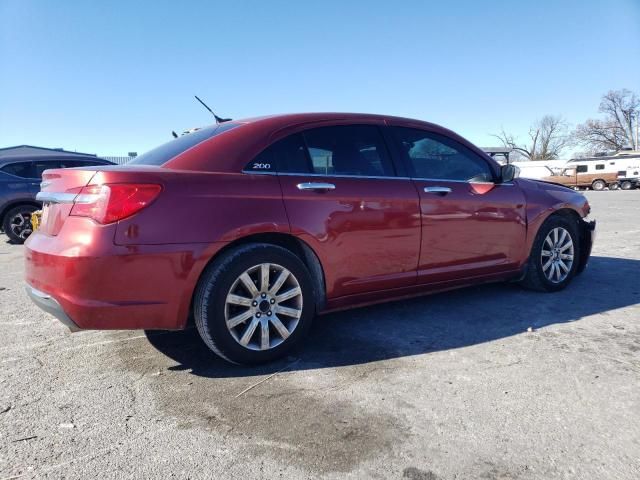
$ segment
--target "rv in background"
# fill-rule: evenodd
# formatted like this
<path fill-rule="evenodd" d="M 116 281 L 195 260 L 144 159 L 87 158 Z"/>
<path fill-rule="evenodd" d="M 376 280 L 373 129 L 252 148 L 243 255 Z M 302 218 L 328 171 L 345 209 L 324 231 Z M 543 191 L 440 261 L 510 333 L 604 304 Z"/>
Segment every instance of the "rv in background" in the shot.
<path fill-rule="evenodd" d="M 548 181 L 577 189 L 582 188 L 590 188 L 598 191 L 609 187 L 610 191 L 619 188 L 618 179 L 618 172 L 607 167 L 604 162 L 600 163 L 589 161 L 573 161 L 558 172 L 552 172 L 552 175 L 541 177 L 540 180 Z"/>
<path fill-rule="evenodd" d="M 617 175 L 617 180 L 621 188 L 625 190 L 629 190 L 640 186 L 640 152 L 635 151 L 622 151 L 614 155 L 597 157 L 585 159 L 578 159 L 570 160 L 566 165 L 567 167 L 580 164 L 594 165 L 597 170 L 604 172 L 615 172 Z"/>

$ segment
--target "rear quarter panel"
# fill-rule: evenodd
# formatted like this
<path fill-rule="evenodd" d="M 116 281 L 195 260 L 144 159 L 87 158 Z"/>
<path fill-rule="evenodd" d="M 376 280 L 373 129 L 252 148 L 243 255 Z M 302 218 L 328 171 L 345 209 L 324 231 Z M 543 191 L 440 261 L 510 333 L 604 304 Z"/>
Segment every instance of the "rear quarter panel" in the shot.
<path fill-rule="evenodd" d="M 162 184 L 163 190 L 154 203 L 137 214 L 118 223 L 114 241 L 117 245 L 140 245 L 186 243 L 230 242 L 238 238 L 257 233 L 274 232 L 288 233 L 290 229 L 283 202 L 280 185 L 276 176 L 218 173 L 168 172 L 145 173 L 144 177 L 133 173 L 135 181 Z M 116 178 L 104 178 L 105 181 L 124 181 L 119 171 Z M 106 171 L 99 174 L 109 177 Z"/>

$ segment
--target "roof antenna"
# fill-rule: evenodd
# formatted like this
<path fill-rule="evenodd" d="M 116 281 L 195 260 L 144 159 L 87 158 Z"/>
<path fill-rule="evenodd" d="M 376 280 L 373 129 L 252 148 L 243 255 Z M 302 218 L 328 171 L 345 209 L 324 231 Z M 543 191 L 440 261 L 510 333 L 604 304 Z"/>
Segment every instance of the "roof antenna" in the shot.
<path fill-rule="evenodd" d="M 230 118 L 222 118 L 217 116 L 197 95 L 194 95 L 197 101 L 201 103 L 214 117 L 216 121 L 217 125 L 218 124 L 226 122 L 233 120 Z"/>

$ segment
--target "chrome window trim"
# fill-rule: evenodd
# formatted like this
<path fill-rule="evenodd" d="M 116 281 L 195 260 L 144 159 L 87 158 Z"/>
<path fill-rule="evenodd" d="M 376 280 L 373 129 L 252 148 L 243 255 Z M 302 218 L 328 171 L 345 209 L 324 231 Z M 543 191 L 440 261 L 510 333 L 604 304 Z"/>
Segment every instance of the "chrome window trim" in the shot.
<path fill-rule="evenodd" d="M 372 179 L 395 180 L 410 180 L 410 177 L 386 176 L 370 176 L 352 175 L 330 174 L 304 173 L 292 173 L 288 172 L 284 173 L 274 172 L 268 172 L 248 171 L 244 170 L 240 173 L 247 174 L 267 175 L 286 176 L 297 176 L 312 177 L 335 178 L 365 179 Z"/>
<path fill-rule="evenodd" d="M 480 181 L 472 182 L 468 180 L 453 180 L 447 179 L 427 178 L 423 178 L 413 177 L 412 180 L 425 181 L 441 182 L 462 183 L 485 184 L 492 184 L 496 186 L 513 186 L 514 184 L 510 182 L 506 183 L 499 183 L 488 181 Z"/>
<path fill-rule="evenodd" d="M 493 184 L 497 186 L 513 186 L 513 183 L 477 182 L 473 182 L 462 180 L 439 179 L 435 178 L 408 177 L 404 176 L 400 177 L 396 176 L 368 176 L 352 175 L 330 174 L 304 173 L 293 173 L 287 172 L 285 173 L 273 172 L 252 171 L 242 170 L 241 173 L 246 174 L 266 175 L 285 176 L 299 176 L 312 177 L 335 178 L 366 179 L 400 180 L 432 181 L 437 182 L 469 183 L 482 184 Z"/>

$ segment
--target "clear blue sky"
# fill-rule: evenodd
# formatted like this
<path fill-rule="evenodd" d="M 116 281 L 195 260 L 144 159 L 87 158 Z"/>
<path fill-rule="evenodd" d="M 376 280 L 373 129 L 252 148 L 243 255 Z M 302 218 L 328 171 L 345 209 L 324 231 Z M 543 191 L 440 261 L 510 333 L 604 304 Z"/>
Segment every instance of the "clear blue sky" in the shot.
<path fill-rule="evenodd" d="M 385 113 L 424 119 L 448 126 L 483 147 L 497 142 L 488 135 L 502 127 L 524 136 L 530 123 L 545 114 L 563 114 L 573 125 L 596 115 L 600 96 L 610 89 L 628 88 L 640 93 L 640 0 L 422 1 L 191 1 L 187 2 L 161 1 L 0 0 L 0 147 L 24 143 L 111 155 L 144 151 L 170 138 L 170 131 L 211 123 L 212 118 L 192 97 L 197 93 L 221 115 L 237 118 L 281 112 L 316 111 L 348 111 Z"/>

